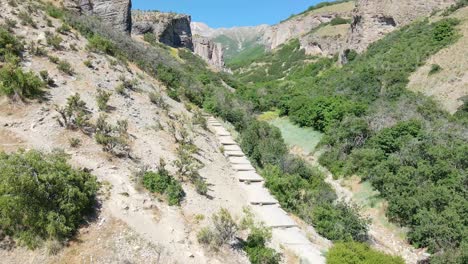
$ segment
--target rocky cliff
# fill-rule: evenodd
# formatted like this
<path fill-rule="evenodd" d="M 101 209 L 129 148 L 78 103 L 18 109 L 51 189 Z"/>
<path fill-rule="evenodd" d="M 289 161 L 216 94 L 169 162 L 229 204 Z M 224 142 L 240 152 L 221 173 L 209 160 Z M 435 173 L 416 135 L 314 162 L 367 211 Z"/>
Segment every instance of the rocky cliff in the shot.
<path fill-rule="evenodd" d="M 309 11 L 291 18 L 267 29 L 263 38 L 265 42 L 269 44 L 269 48 L 273 49 L 293 38 L 297 38 L 307 34 L 322 25 L 330 22 L 336 17 L 350 17 L 354 6 L 354 2 L 350 1 Z"/>
<path fill-rule="evenodd" d="M 357 0 L 355 9 L 353 13 L 353 19 L 347 44 L 347 48 L 362 52 L 372 43 L 380 39 L 385 35 L 399 27 L 406 25 L 418 18 L 429 15 L 435 10 L 441 10 L 455 3 L 457 0 L 400 0 L 396 2 L 393 0 Z"/>
<path fill-rule="evenodd" d="M 132 11 L 133 27 L 133 34 L 141 34 L 152 33 L 162 43 L 172 47 L 179 48 L 184 47 L 193 50 L 192 34 L 190 26 L 191 18 L 189 15 L 171 13 L 167 13 L 155 11 L 141 11 L 136 10 Z"/>
<path fill-rule="evenodd" d="M 220 70 L 224 69 L 225 64 L 224 61 L 223 49 L 222 44 L 216 43 L 209 39 L 204 37 L 195 36 L 193 39 L 194 49 L 194 53 L 198 55 L 204 59 L 207 63 L 213 66 L 217 69 Z"/>
<path fill-rule="evenodd" d="M 116 30 L 124 31 L 130 33 L 132 28 L 131 5 L 131 0 L 64 0 L 63 4 L 66 8 L 75 12 L 79 14 L 88 15 L 92 15 L 96 16 L 100 18 L 105 22 L 113 26 Z"/>

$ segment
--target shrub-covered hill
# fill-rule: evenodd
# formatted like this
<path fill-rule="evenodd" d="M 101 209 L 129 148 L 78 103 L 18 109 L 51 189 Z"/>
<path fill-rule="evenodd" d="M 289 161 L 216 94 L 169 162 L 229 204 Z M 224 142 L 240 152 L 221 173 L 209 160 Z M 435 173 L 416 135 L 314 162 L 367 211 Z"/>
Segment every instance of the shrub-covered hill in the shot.
<path fill-rule="evenodd" d="M 348 55 L 350 62 L 342 67 L 335 66 L 336 59 L 323 58 L 309 63 L 297 44 L 292 42 L 261 58 L 237 74 L 240 79 L 251 83 L 237 92 L 240 96 L 250 101 L 258 111 L 263 111 L 278 108 L 300 126 L 309 126 L 326 133 L 321 144 L 325 151 L 319 161 L 337 175 L 350 175 L 357 174 L 371 183 L 389 203 L 387 214 L 392 221 L 410 228 L 408 240 L 417 247 L 427 247 L 432 253 L 442 253 L 451 250 L 461 253 L 468 240 L 467 225 L 467 164 L 468 152 L 466 118 L 463 106 L 454 117 L 441 110 L 433 100 L 407 90 L 410 75 L 425 63 L 430 56 L 458 41 L 461 33 L 457 29 L 460 20 L 448 17 L 439 19 L 418 21 L 388 35 L 383 39 L 373 44 L 360 56 L 351 51 Z"/>

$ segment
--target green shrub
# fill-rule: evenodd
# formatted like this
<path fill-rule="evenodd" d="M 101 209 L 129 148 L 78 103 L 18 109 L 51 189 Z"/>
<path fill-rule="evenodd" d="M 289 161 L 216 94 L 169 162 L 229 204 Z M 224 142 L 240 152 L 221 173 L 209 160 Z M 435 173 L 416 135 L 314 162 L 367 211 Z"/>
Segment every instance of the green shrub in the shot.
<path fill-rule="evenodd" d="M 156 92 L 150 92 L 149 94 L 149 98 L 151 102 L 152 103 L 161 108 L 167 110 L 169 106 L 165 101 L 163 97 L 160 93 Z"/>
<path fill-rule="evenodd" d="M 326 256 L 327 260 L 327 264 L 373 264 L 377 263 L 386 264 L 405 264 L 404 260 L 400 257 L 388 255 L 375 250 L 370 248 L 367 244 L 352 242 L 348 242 L 346 243 L 336 243 L 328 252 Z"/>
<path fill-rule="evenodd" d="M 106 92 L 100 89 L 97 89 L 96 101 L 99 109 L 101 111 L 107 111 L 109 107 L 108 104 L 111 95 L 113 95 L 109 92 Z"/>
<path fill-rule="evenodd" d="M 346 19 L 338 16 L 334 18 L 330 21 L 330 24 L 334 26 L 337 25 L 345 24 L 349 24 L 351 21 L 350 19 Z"/>
<path fill-rule="evenodd" d="M 75 74 L 74 73 L 73 69 L 70 63 L 66 61 L 62 60 L 60 60 L 57 66 L 57 69 L 62 72 L 71 76 L 71 75 Z"/>
<path fill-rule="evenodd" d="M 25 25 L 29 25 L 34 28 L 37 28 L 37 26 L 36 22 L 35 22 L 30 14 L 24 11 L 20 11 L 18 14 L 18 18 L 21 20 L 21 24 L 27 26 Z"/>
<path fill-rule="evenodd" d="M 61 61 L 60 60 L 58 57 L 49 55 L 48 57 L 49 61 L 55 64 L 57 64 Z"/>
<path fill-rule="evenodd" d="M 48 71 L 46 70 L 42 70 L 44 71 L 40 71 L 39 73 L 44 83 L 45 83 L 49 86 L 53 86 L 55 85 L 55 81 L 50 77 Z"/>
<path fill-rule="evenodd" d="M 14 100 L 32 99 L 41 97 L 44 93 L 42 89 L 44 85 L 41 79 L 32 72 L 25 72 L 20 68 L 16 66 L 9 64 L 5 64 L 0 70 L 0 95 L 6 96 Z"/>
<path fill-rule="evenodd" d="M 113 126 L 107 123 L 107 115 L 101 114 L 96 122 L 96 128 L 95 139 L 97 143 L 103 146 L 103 150 L 112 154 L 118 157 L 128 157 L 130 149 L 128 142 L 128 135 L 127 131 L 128 127 L 128 122 L 125 120 L 119 120 L 115 126 Z"/>
<path fill-rule="evenodd" d="M 252 264 L 277 264 L 281 262 L 281 255 L 273 249 L 266 246 L 266 244 L 271 238 L 271 232 L 263 228 L 253 227 L 245 243 L 243 248 Z"/>
<path fill-rule="evenodd" d="M 0 28 L 0 61 L 5 61 L 4 57 L 8 54 L 11 54 L 19 57 L 24 50 L 24 47 L 22 43 L 12 34 L 6 30 L 1 27 Z"/>
<path fill-rule="evenodd" d="M 47 44 L 51 46 L 54 50 L 61 50 L 62 48 L 61 44 L 63 40 L 60 36 L 47 31 L 46 34 L 46 38 Z"/>
<path fill-rule="evenodd" d="M 88 39 L 88 43 L 87 47 L 90 51 L 98 53 L 102 53 L 107 54 L 113 56 L 117 54 L 117 49 L 113 43 L 109 40 L 102 37 L 98 35 L 94 35 L 94 36 Z"/>
<path fill-rule="evenodd" d="M 64 15 L 64 13 L 62 9 L 56 7 L 52 4 L 48 3 L 45 8 L 47 14 L 52 17 L 58 19 L 62 18 Z"/>
<path fill-rule="evenodd" d="M 165 164 L 161 163 L 159 167 L 157 172 L 146 172 L 143 177 L 143 185 L 150 191 L 155 193 L 162 194 L 166 195 L 169 205 L 180 205 L 181 202 L 185 195 L 185 194 L 179 182 L 173 178 L 165 168 Z"/>
<path fill-rule="evenodd" d="M 442 69 L 442 67 L 440 65 L 436 64 L 432 64 L 429 72 L 429 75 L 432 75 L 441 71 Z"/>
<path fill-rule="evenodd" d="M 70 138 L 69 141 L 69 143 L 72 148 L 76 148 L 80 146 L 81 144 L 81 140 L 77 138 Z"/>
<path fill-rule="evenodd" d="M 66 156 L 62 153 L 56 153 L 48 155 L 35 151 L 21 152 L 10 154 L 0 153 L 0 207 L 0 228 L 8 235 L 15 237 L 20 243 L 32 248 L 37 247 L 43 239 L 53 239 L 62 241 L 70 237 L 78 228 L 87 213 L 91 212 L 95 203 L 95 198 L 98 187 L 95 177 L 84 171 L 72 169 L 67 163 Z"/>
<path fill-rule="evenodd" d="M 61 34 L 65 34 L 64 35 L 70 32 L 71 30 L 70 26 L 64 23 L 60 26 L 60 27 L 56 29 L 57 32 Z"/>
<path fill-rule="evenodd" d="M 86 103 L 83 101 L 78 93 L 67 98 L 67 103 L 65 106 L 61 107 L 56 106 L 56 110 L 60 115 L 56 118 L 60 125 L 61 126 L 71 130 L 80 129 L 84 133 L 89 135 L 94 129 L 89 121 L 90 117 L 90 113 L 86 106 Z"/>

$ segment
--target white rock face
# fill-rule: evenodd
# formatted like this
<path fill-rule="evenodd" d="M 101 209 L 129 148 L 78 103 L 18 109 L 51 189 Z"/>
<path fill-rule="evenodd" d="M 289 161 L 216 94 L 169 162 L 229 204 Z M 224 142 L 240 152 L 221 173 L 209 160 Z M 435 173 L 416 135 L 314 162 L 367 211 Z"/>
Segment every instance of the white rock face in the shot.
<path fill-rule="evenodd" d="M 353 13 L 353 20 L 348 40 L 347 48 L 362 52 L 372 43 L 380 39 L 387 34 L 400 27 L 408 24 L 418 18 L 429 15 L 435 10 L 441 10 L 455 3 L 455 0 L 401 0 L 397 1 L 391 0 L 357 0 L 356 4 L 356 8 Z"/>
<path fill-rule="evenodd" d="M 222 45 L 218 43 L 213 42 L 213 41 L 203 37 L 194 37 L 193 39 L 194 49 L 194 53 L 201 57 L 209 64 L 220 70 L 224 69 L 225 64 L 224 60 L 223 51 Z"/>
<path fill-rule="evenodd" d="M 64 6 L 68 9 L 84 15 L 94 15 L 102 19 L 106 23 L 112 26 L 116 29 L 122 31 L 130 33 L 132 27 L 131 6 L 131 0 L 64 0 Z"/>

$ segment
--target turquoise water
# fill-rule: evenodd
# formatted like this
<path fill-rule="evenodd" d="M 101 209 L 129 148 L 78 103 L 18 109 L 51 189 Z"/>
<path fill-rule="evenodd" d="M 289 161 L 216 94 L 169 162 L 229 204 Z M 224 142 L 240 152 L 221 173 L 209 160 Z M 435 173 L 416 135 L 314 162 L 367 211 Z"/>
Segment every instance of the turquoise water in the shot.
<path fill-rule="evenodd" d="M 311 128 L 304 128 L 294 124 L 286 117 L 276 118 L 268 122 L 272 125 L 279 128 L 286 143 L 290 147 L 296 146 L 301 148 L 308 154 L 313 153 L 317 146 L 323 135 L 323 134 Z"/>

